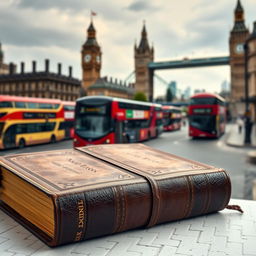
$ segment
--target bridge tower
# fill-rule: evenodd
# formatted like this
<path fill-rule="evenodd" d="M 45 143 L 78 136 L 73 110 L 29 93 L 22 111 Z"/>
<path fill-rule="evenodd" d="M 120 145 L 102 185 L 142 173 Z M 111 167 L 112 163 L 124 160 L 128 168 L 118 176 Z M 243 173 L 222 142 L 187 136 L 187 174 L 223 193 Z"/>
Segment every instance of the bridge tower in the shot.
<path fill-rule="evenodd" d="M 231 80 L 231 107 L 232 107 L 231 111 L 233 116 L 244 112 L 244 103 L 242 103 L 241 99 L 244 99 L 245 95 L 244 65 L 244 44 L 249 35 L 249 30 L 245 27 L 244 11 L 242 6 L 240 0 L 238 0 L 236 7 L 234 11 L 234 25 L 230 33 L 229 42 L 230 58 Z"/>
<path fill-rule="evenodd" d="M 135 60 L 135 91 L 138 92 L 143 92 L 146 96 L 148 100 L 151 97 L 152 93 L 152 89 L 150 85 L 150 73 L 148 67 L 148 63 L 153 61 L 154 59 L 154 48 L 149 46 L 147 35 L 146 27 L 144 22 L 143 27 L 141 34 L 141 39 L 138 47 L 135 42 L 134 50 L 135 56 L 134 54 Z"/>

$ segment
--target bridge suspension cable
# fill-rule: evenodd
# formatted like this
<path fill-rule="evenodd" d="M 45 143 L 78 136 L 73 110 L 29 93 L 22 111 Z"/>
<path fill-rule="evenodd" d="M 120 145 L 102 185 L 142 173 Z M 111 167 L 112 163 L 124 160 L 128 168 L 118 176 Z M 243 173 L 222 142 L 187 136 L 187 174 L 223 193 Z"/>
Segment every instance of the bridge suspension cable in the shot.
<path fill-rule="evenodd" d="M 158 81 L 159 81 L 165 85 L 168 86 L 169 83 L 161 77 L 155 73 L 154 76 L 155 77 L 156 77 Z"/>
<path fill-rule="evenodd" d="M 124 82 L 129 84 L 130 83 L 134 82 L 135 80 L 135 71 L 132 71 L 124 80 Z"/>

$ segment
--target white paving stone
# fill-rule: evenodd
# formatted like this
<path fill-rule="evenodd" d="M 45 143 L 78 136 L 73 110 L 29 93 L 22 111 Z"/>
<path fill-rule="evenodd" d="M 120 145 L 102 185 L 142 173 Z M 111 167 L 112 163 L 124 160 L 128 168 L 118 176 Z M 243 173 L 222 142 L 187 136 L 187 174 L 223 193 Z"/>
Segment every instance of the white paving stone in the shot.
<path fill-rule="evenodd" d="M 168 223 L 156 226 L 149 229 L 140 229 L 107 236 L 78 243 L 52 248 L 47 246 L 28 231 L 0 210 L 0 256 L 170 256 L 174 255 L 185 256 L 249 256 L 256 255 L 256 201 L 232 200 L 231 204 L 239 204 L 243 209 L 245 213 L 241 214 L 235 211 L 225 209 L 219 213 Z"/>

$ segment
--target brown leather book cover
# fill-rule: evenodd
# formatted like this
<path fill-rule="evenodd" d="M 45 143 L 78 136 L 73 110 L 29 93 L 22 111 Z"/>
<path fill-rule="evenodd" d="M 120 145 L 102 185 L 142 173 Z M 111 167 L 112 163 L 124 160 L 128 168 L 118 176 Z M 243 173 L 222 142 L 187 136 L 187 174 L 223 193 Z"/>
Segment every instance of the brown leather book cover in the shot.
<path fill-rule="evenodd" d="M 200 215 L 221 210 L 226 207 L 230 198 L 231 188 L 230 179 L 224 170 L 168 154 L 140 144 L 116 144 L 114 145 L 107 145 L 89 146 L 82 148 L 5 156 L 0 159 L 1 166 L 11 172 L 18 177 L 44 193 L 52 199 L 54 206 L 54 221 L 55 225 L 54 236 L 50 237 L 5 203 L 1 201 L 1 207 L 50 246 L 54 246 L 84 240 L 91 238 L 137 228 L 148 227 L 161 223 Z"/>

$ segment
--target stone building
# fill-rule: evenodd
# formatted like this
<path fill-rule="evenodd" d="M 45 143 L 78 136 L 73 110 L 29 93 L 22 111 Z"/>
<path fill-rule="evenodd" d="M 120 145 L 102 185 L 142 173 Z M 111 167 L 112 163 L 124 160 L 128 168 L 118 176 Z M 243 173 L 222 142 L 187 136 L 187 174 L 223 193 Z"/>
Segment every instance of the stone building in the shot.
<path fill-rule="evenodd" d="M 231 100 L 230 105 L 233 116 L 237 116 L 237 114 L 244 114 L 244 105 L 243 100 L 245 96 L 245 68 L 244 63 L 245 65 L 244 50 L 244 44 L 249 35 L 249 31 L 245 24 L 244 11 L 242 6 L 240 0 L 238 0 L 234 13 L 234 25 L 230 33 L 229 43 L 230 59 L 231 81 Z"/>
<path fill-rule="evenodd" d="M 150 91 L 149 85 L 150 87 L 149 76 L 148 63 L 154 61 L 154 48 L 149 46 L 147 35 L 146 27 L 144 23 L 143 28 L 141 34 L 141 39 L 138 47 L 135 42 L 135 44 L 134 48 L 135 68 L 135 91 L 138 92 L 142 92 L 146 95 L 147 99 L 149 99 Z"/>
<path fill-rule="evenodd" d="M 0 42 L 0 75 L 3 74 L 8 74 L 9 72 L 9 65 L 5 63 L 4 62 L 4 53 L 2 49 L 2 45 Z M 13 65 L 12 68 L 14 71 L 15 73 L 16 71 L 16 65 L 12 64 Z"/>
<path fill-rule="evenodd" d="M 111 78 L 109 79 L 106 77 L 102 77 L 104 78 L 99 78 L 95 83 L 88 88 L 88 95 L 101 95 L 113 97 L 124 98 L 129 99 L 133 99 L 134 93 L 134 88 L 132 84 L 127 85 L 116 79 L 115 80 Z"/>
<path fill-rule="evenodd" d="M 123 82 L 119 82 L 115 79 L 107 79 L 107 77 L 102 77 L 100 76 L 102 61 L 101 55 L 102 55 L 101 49 L 97 41 L 96 36 L 96 31 L 93 24 L 92 20 L 87 30 L 87 38 L 85 42 L 82 46 L 81 55 L 82 77 L 82 89 L 83 93 L 89 96 L 94 95 L 102 95 L 114 97 L 125 98 L 132 99 L 134 95 L 134 90 L 132 86 L 125 85 Z"/>
<path fill-rule="evenodd" d="M 252 121 L 256 122 L 256 22 L 255 20 L 253 30 L 246 42 L 248 47 L 248 90 L 250 113 Z"/>
<path fill-rule="evenodd" d="M 69 67 L 69 75 L 63 75 L 61 71 L 61 63 L 58 64 L 58 73 L 50 72 L 49 66 L 50 65 L 48 58 L 45 62 L 45 71 L 36 71 L 36 63 L 34 60 L 32 63 L 32 72 L 25 72 L 25 66 L 23 62 L 21 64 L 20 73 L 15 72 L 15 66 L 12 64 L 9 65 L 9 70 L 8 74 L 4 74 L 0 75 L 0 94 L 20 96 L 34 97 L 47 98 L 54 98 L 63 100 L 68 101 L 74 101 L 80 96 L 81 81 L 72 77 L 72 67 Z"/>

